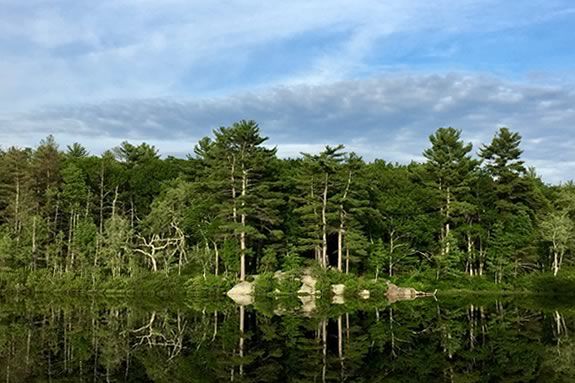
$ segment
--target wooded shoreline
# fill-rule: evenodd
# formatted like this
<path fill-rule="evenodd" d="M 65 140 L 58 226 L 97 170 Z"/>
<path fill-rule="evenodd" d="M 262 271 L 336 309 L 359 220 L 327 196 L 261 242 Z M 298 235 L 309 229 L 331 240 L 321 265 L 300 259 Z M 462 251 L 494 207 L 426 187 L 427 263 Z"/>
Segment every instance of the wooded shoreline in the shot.
<path fill-rule="evenodd" d="M 219 129 L 199 141 L 188 158 L 160 157 L 153 145 L 125 143 L 100 155 L 90 155 L 82 145 L 74 144 L 61 151 L 51 135 L 35 148 L 10 148 L 0 151 L 0 280 L 7 289 L 38 290 L 130 290 L 177 289 L 222 290 L 255 274 L 266 276 L 280 270 L 294 275 L 311 266 L 334 283 L 365 284 L 384 279 L 422 291 L 462 289 L 474 290 L 565 291 L 571 286 L 575 227 L 575 186 L 571 183 L 548 185 L 522 160 L 521 135 L 503 127 L 474 154 L 472 145 L 463 141 L 460 129 L 440 128 L 430 138 L 430 147 L 423 152 L 424 163 L 394 164 L 379 160 L 366 162 L 341 146 L 327 146 L 320 154 L 306 154 L 294 159 L 279 159 L 254 121 L 243 121 Z"/>

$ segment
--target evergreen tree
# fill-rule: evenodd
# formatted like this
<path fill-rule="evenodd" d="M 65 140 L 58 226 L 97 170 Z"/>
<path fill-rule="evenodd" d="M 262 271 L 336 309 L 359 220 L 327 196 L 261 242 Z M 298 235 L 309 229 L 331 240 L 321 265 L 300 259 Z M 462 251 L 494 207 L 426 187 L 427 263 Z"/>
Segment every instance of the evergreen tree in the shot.
<path fill-rule="evenodd" d="M 512 132 L 507 128 L 503 127 L 498 132 L 489 145 L 485 145 L 480 148 L 479 155 L 484 161 L 485 168 L 494 180 L 498 199 L 497 205 L 499 212 L 513 212 L 515 203 L 519 201 L 522 193 L 517 194 L 521 186 L 521 177 L 525 176 L 527 171 L 524 165 L 524 161 L 520 159 L 523 152 L 520 148 L 521 137 L 517 132 Z"/>
<path fill-rule="evenodd" d="M 70 158 L 77 159 L 88 157 L 89 154 L 87 149 L 79 143 L 76 142 L 71 145 L 68 145 L 67 148 L 66 156 Z"/>
<path fill-rule="evenodd" d="M 299 250 L 313 250 L 315 260 L 324 268 L 329 267 L 328 234 L 340 230 L 342 214 L 345 213 L 342 205 L 337 203 L 337 192 L 341 193 L 340 199 L 346 197 L 345 190 L 349 184 L 346 180 L 343 190 L 338 183 L 338 179 L 341 175 L 341 163 L 344 159 L 343 144 L 335 147 L 327 146 L 324 151 L 317 155 L 303 154 L 303 161 L 300 172 L 296 181 L 299 193 L 296 197 L 299 205 L 296 211 L 300 216 L 302 223 L 302 231 L 307 232 L 300 241 Z M 338 225 L 338 218 L 341 218 Z"/>
<path fill-rule="evenodd" d="M 259 127 L 255 121 L 248 121 L 244 120 L 233 124 L 230 128 L 223 127 L 213 132 L 216 140 L 205 139 L 201 140 L 195 150 L 196 154 L 203 163 L 206 171 L 210 174 L 207 186 L 213 190 L 219 196 L 220 206 L 220 217 L 228 223 L 222 228 L 229 231 L 238 239 L 240 251 L 240 280 L 244 280 L 246 275 L 246 260 L 249 251 L 254 249 L 248 248 L 248 242 L 260 238 L 265 233 L 276 236 L 280 234 L 273 228 L 277 221 L 273 206 L 280 202 L 278 198 L 265 178 L 270 176 L 269 167 L 275 157 L 276 149 L 268 149 L 262 145 L 268 139 L 260 135 Z"/>
<path fill-rule="evenodd" d="M 369 235 L 372 239 L 373 244 L 372 248 L 373 256 L 381 260 L 385 260 L 385 264 L 380 263 L 378 273 L 379 275 L 385 268 L 387 275 L 392 276 L 399 270 L 406 271 L 420 263 L 420 259 L 430 252 L 430 246 L 435 243 L 439 216 L 434 213 L 434 191 L 417 183 L 414 174 L 420 172 L 414 165 L 406 166 L 396 165 L 377 160 L 368 166 L 368 171 L 366 177 L 371 187 L 369 200 L 373 207 L 371 216 L 364 220 L 369 222 Z"/>
<path fill-rule="evenodd" d="M 453 223 L 460 217 L 464 202 L 464 195 L 469 192 L 471 183 L 475 177 L 475 172 L 478 162 L 470 157 L 470 153 L 472 148 L 472 144 L 465 144 L 461 139 L 461 131 L 451 128 L 439 128 L 434 134 L 430 136 L 431 148 L 425 150 L 423 154 L 427 161 L 425 165 L 425 177 L 431 187 L 436 190 L 439 201 L 439 210 L 442 217 L 443 225 L 441 232 L 441 247 L 440 256 L 449 259 L 453 234 L 451 231 Z"/>
<path fill-rule="evenodd" d="M 520 149 L 521 137 L 518 133 L 512 132 L 506 128 L 501 128 L 494 137 L 491 143 L 482 147 L 479 152 L 479 156 L 484 160 L 485 169 L 492 178 L 495 194 L 495 208 L 496 220 L 503 225 L 503 229 L 514 247 L 510 253 L 511 257 L 508 261 L 513 264 L 513 273 L 515 274 L 521 270 L 533 268 L 537 261 L 536 246 L 536 237 L 530 230 L 535 227 L 536 210 L 545 208 L 546 202 L 539 191 L 539 181 L 535 175 L 527 171 L 521 158 L 522 150 Z"/>
<path fill-rule="evenodd" d="M 60 230 L 61 210 L 58 188 L 61 178 L 60 172 L 61 168 L 61 156 L 56 142 L 53 136 L 49 136 L 40 142 L 40 144 L 33 153 L 31 165 L 31 177 L 33 181 L 33 189 L 36 195 L 36 199 L 43 215 L 51 217 L 52 227 L 53 234 Z"/>
<path fill-rule="evenodd" d="M 67 215 L 68 225 L 67 236 L 68 244 L 65 271 L 74 270 L 77 255 L 74 250 L 75 234 L 76 229 L 81 221 L 87 221 L 90 210 L 90 202 L 89 193 L 82 170 L 73 162 L 69 162 L 62 171 L 62 189 L 60 194 L 63 206 L 63 210 Z"/>

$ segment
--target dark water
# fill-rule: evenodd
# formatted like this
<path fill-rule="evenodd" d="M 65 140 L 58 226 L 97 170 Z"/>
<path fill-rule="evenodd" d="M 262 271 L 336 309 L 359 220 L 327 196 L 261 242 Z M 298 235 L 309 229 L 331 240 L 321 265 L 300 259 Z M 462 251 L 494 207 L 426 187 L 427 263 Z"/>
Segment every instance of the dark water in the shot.
<path fill-rule="evenodd" d="M 255 306 L 239 307 L 226 300 L 204 302 L 200 300 L 169 304 L 162 302 L 129 302 L 79 298 L 51 301 L 43 296 L 28 300 L 6 301 L 0 305 L 0 381 L 15 382 L 41 381 L 60 382 L 226 382 L 519 382 L 575 382 L 575 306 L 549 298 L 457 297 L 390 303 L 348 302 L 342 306 L 320 301 L 306 307 L 307 312 L 302 312 L 298 303 L 261 302 Z"/>

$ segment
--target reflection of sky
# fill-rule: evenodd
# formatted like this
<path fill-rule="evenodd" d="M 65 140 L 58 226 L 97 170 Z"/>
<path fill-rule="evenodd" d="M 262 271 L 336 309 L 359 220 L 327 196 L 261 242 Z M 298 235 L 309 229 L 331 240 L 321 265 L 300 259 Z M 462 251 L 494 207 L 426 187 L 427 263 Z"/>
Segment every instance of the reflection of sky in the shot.
<path fill-rule="evenodd" d="M 0 0 L 0 141 L 4 145 L 31 145 L 50 132 L 63 142 L 84 140 L 94 152 L 128 139 L 155 142 L 163 152 L 180 153 L 190 152 L 195 140 L 214 128 L 241 118 L 256 118 L 282 154 L 294 155 L 303 150 L 316 150 L 326 143 L 344 142 L 366 157 L 402 161 L 419 158 L 429 134 L 438 126 L 451 125 L 464 129 L 464 136 L 476 144 L 489 139 L 498 125 L 506 124 L 523 134 L 527 159 L 549 180 L 569 179 L 575 167 L 575 154 L 558 149 L 570 144 L 575 118 L 573 90 L 575 54 L 571 39 L 575 34 L 575 8 L 569 0 L 506 2 L 490 0 L 434 1 L 402 1 L 295 0 L 290 2 L 198 1 L 103 0 L 98 2 L 63 0 L 59 2 Z"/>

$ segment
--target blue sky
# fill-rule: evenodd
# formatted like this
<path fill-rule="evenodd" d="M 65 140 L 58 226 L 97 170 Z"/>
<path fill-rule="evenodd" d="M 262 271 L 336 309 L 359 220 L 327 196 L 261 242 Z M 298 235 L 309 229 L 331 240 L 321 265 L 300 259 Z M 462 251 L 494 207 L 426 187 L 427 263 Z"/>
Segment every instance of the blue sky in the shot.
<path fill-rule="evenodd" d="M 54 134 L 62 146 L 79 140 L 96 154 L 125 140 L 151 142 L 164 153 L 183 155 L 192 152 L 195 142 L 215 128 L 242 119 L 255 119 L 284 157 L 320 150 L 326 144 L 343 143 L 368 159 L 378 158 L 403 162 L 420 159 L 430 133 L 442 125 L 463 129 L 465 139 L 477 145 L 489 141 L 498 127 L 505 125 L 523 134 L 526 160 L 550 183 L 572 179 L 575 171 L 575 47 L 575 2 L 566 0 L 520 0 L 516 1 L 468 0 L 451 1 L 389 0 L 301 0 L 277 1 L 217 0 L 98 0 L 0 0 L 0 145 L 5 148 L 11 145 L 32 146 L 48 134 Z"/>

